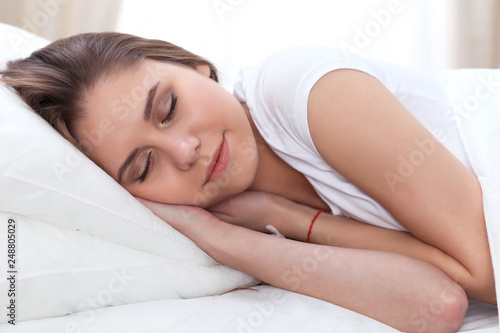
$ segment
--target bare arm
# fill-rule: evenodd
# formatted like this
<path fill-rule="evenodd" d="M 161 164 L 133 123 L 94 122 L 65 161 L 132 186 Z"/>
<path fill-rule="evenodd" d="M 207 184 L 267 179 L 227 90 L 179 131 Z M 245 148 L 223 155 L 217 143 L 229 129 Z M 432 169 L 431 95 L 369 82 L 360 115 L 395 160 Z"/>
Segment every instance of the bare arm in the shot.
<path fill-rule="evenodd" d="M 311 243 L 347 248 L 394 252 L 427 262 L 439 268 L 450 277 L 455 280 L 458 275 L 463 276 L 468 273 L 462 264 L 438 248 L 422 241 L 407 232 L 386 229 L 339 216 L 323 213 L 318 216 L 312 228 Z M 224 221 L 259 231 L 266 232 L 266 225 L 271 224 L 288 238 L 305 242 L 313 216 L 317 213 L 317 209 L 312 208 L 269 193 L 247 191 L 237 196 L 231 198 L 211 208 L 211 211 Z"/>
<path fill-rule="evenodd" d="M 340 216 L 336 216 L 326 213 L 322 213 L 317 218 L 312 228 L 311 243 L 341 247 L 394 252 L 427 262 L 440 269 L 455 281 L 457 276 L 463 276 L 468 273 L 462 264 L 452 257 L 441 250 L 415 237 L 410 233 L 382 228 L 364 223 Z M 288 237 L 305 242 L 312 217 L 316 214 L 316 209 L 301 205 L 290 203 L 288 207 L 287 221 L 281 223 L 278 229 Z"/>
<path fill-rule="evenodd" d="M 393 253 L 366 250 L 348 249 L 304 243 L 268 235 L 220 221 L 212 215 L 198 208 L 188 207 L 175 207 L 143 201 L 150 209 L 192 240 L 217 261 L 254 276 L 271 285 L 321 299 L 344 307 L 373 318 L 402 331 L 409 332 L 431 331 L 436 332 L 454 332 L 459 329 L 467 306 L 467 301 L 462 289 L 437 268 L 424 262 Z"/>
<path fill-rule="evenodd" d="M 439 249 L 461 264 L 463 268 L 453 276 L 472 298 L 495 303 L 495 294 L 493 272 L 482 207 L 482 195 L 478 179 L 464 166 L 415 119 L 378 80 L 364 73 L 354 70 L 336 70 L 325 75 L 316 84 L 309 95 L 308 108 L 309 127 L 316 147 L 323 158 L 336 170 L 383 206 L 417 238 Z M 414 153 L 425 144 L 427 148 L 421 163 L 408 175 L 396 177 L 401 158 Z"/>

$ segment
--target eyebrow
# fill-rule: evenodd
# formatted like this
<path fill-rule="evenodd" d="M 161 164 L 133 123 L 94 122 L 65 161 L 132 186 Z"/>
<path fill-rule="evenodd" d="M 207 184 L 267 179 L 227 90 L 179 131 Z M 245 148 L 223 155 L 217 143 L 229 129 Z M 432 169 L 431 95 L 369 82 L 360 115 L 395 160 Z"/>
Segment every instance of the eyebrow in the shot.
<path fill-rule="evenodd" d="M 144 111 L 144 116 L 143 114 L 144 120 L 149 121 L 151 115 L 153 103 L 154 98 L 158 88 L 160 82 L 158 82 L 149 90 Z"/>
<path fill-rule="evenodd" d="M 149 121 L 151 116 L 153 101 L 157 91 L 160 82 L 158 81 L 155 85 L 150 88 L 146 101 L 146 103 L 143 114 L 144 121 Z M 120 167 L 118 173 L 118 182 L 121 183 L 122 181 L 123 175 L 125 171 L 135 158 L 139 152 L 139 148 L 135 148 Z"/>
<path fill-rule="evenodd" d="M 121 166 L 118 173 L 118 182 L 121 183 L 122 181 L 123 174 L 127 168 L 135 158 L 139 151 L 139 148 L 135 148 L 127 158 L 123 164 Z"/>

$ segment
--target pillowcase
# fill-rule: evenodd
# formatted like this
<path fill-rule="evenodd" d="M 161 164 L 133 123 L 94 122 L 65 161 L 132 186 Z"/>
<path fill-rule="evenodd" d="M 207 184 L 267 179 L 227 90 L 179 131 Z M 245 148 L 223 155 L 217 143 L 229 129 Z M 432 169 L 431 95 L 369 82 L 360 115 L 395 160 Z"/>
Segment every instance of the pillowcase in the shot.
<path fill-rule="evenodd" d="M 217 263 L 184 236 L 154 215 L 103 171 L 76 149 L 39 116 L 32 112 L 15 92 L 1 84 L 0 89 L 0 207 L 0 225 L 4 226 L 0 232 L 0 243 L 5 244 L 12 229 L 7 229 L 8 222 L 15 225 L 15 265 L 8 268 L 6 259 L 0 261 L 0 272 L 15 271 L 15 297 L 7 297 L 7 305 L 13 298 L 17 306 L 16 321 L 57 316 L 106 306 L 169 298 L 195 297 L 222 293 L 238 287 L 251 285 L 257 282 L 254 278 Z M 6 61 L 28 56 L 32 51 L 46 45 L 48 41 L 15 27 L 0 23 L 0 67 L 4 69 Z M 0 279 L 0 295 L 8 295 L 10 281 Z M 6 322 L 10 318 L 2 315 L 0 322 Z"/>

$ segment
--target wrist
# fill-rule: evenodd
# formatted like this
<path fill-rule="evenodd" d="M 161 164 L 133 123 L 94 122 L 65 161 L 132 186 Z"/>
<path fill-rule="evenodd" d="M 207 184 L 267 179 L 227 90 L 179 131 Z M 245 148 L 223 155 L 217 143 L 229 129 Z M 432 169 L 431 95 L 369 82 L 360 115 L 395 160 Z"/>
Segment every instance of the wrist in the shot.
<path fill-rule="evenodd" d="M 288 238 L 300 241 L 306 242 L 310 227 L 313 217 L 317 214 L 318 210 L 314 208 L 299 204 L 293 203 L 283 208 L 282 214 L 283 218 L 279 220 L 283 220 L 281 227 L 276 226 L 278 230 L 284 234 Z"/>
<path fill-rule="evenodd" d="M 319 216 L 319 215 L 325 211 L 324 209 L 320 209 L 315 215 L 311 221 L 308 232 L 307 237 L 307 243 L 311 243 L 311 239 L 312 229 L 314 225 L 314 224 Z"/>

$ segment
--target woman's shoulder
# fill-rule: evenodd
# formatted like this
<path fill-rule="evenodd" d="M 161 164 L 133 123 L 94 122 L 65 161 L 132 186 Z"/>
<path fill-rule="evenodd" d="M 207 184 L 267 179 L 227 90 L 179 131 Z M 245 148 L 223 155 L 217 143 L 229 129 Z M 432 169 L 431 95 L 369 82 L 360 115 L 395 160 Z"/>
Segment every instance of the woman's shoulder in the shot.
<path fill-rule="evenodd" d="M 275 140 L 274 133 L 282 133 L 283 141 L 289 136 L 295 137 L 283 143 L 275 142 L 277 146 L 288 146 L 290 141 L 305 142 L 308 147 L 312 144 L 307 127 L 307 103 L 311 89 L 320 78 L 331 71 L 340 68 L 353 68 L 369 70 L 367 66 L 360 60 L 343 53 L 341 50 L 329 47 L 310 45 L 302 45 L 288 48 L 275 53 L 269 57 L 258 66 L 243 68 L 240 72 L 234 85 L 234 95 L 241 102 L 247 106 L 259 130 L 268 142 Z M 265 136 L 268 132 L 270 137 Z"/>

